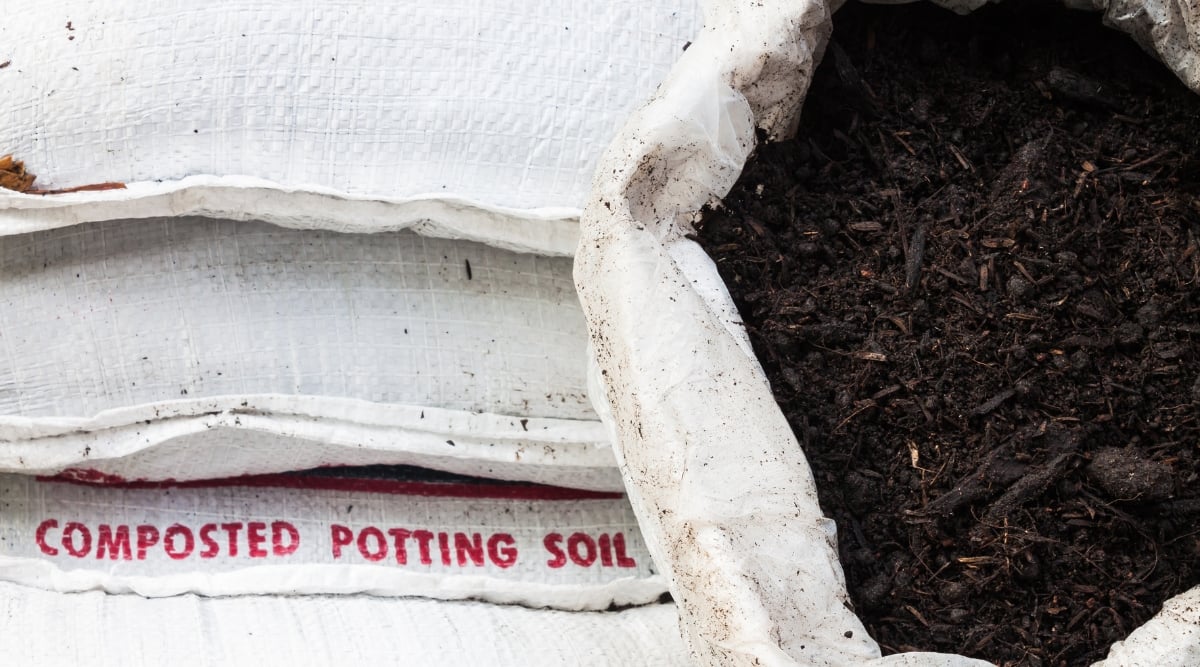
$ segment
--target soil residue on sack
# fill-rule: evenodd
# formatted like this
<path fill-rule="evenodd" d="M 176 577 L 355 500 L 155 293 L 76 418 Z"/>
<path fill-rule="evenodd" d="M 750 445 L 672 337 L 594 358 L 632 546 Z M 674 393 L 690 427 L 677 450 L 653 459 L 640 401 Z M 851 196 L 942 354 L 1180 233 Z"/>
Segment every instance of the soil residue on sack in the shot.
<path fill-rule="evenodd" d="M 1075 13 L 1038 2 L 1006 2 L 964 18 L 930 6 L 872 7 L 850 4 L 836 15 L 834 36 L 809 95 L 797 140 L 760 147 L 732 193 L 698 225 L 698 234 L 733 294 L 776 395 L 814 469 L 824 511 L 838 522 L 841 555 L 855 608 L 885 651 L 932 650 L 961 653 L 1007 665 L 1083 665 L 1104 657 L 1109 646 L 1156 613 L 1164 600 L 1200 583 L 1200 295 L 1200 130 L 1200 100 L 1124 35 L 1101 27 L 1099 14 Z"/>

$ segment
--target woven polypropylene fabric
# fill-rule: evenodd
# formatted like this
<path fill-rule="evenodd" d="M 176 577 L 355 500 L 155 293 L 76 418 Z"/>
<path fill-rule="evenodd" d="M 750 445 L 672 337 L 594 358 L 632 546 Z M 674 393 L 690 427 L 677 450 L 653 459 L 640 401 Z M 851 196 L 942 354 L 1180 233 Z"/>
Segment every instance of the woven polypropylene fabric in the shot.
<path fill-rule="evenodd" d="M 32 417 L 86 417 L 108 409 L 186 398 L 258 394 L 337 397 L 467 411 L 572 419 L 595 419 L 587 397 L 584 323 L 571 281 L 570 260 L 514 253 L 479 244 L 428 238 L 406 231 L 368 235 L 285 229 L 266 224 L 198 219 L 155 219 L 99 223 L 0 238 L 0 415 Z"/>
<path fill-rule="evenodd" d="M 0 580 L 63 592 L 103 591 L 157 597 L 194 593 L 213 597 L 250 594 L 357 594 L 475 600 L 573 610 L 604 610 L 613 605 L 642 605 L 656 602 L 666 590 L 665 580 L 657 575 L 627 500 L 619 494 L 593 494 L 539 486 L 467 482 L 455 484 L 278 475 L 191 484 L 141 485 L 101 485 L 20 475 L 0 475 Z"/>
<path fill-rule="evenodd" d="M 674 605 L 655 605 L 618 612 L 567 612 L 462 602 L 356 597 L 245 597 L 213 599 L 190 596 L 149 600 L 135 596 L 114 596 L 101 593 L 57 594 L 0 582 L 0 614 L 6 632 L 0 633 L 0 652 L 6 665 L 86 665 L 93 667 L 140 665 L 250 665 L 290 667 L 352 665 L 620 666 L 690 665 L 679 636 Z"/>
<path fill-rule="evenodd" d="M 696 1 L 528 2 L 517 4 L 456 0 L 433 3 L 399 3 L 374 0 L 221 0 L 207 4 L 178 0 L 150 3 L 59 0 L 26 4 L 0 22 L 0 72 L 0 153 L 14 152 L 49 186 L 69 186 L 104 181 L 149 181 L 201 174 L 256 176 L 283 184 L 323 186 L 351 193 L 396 197 L 427 195 L 460 197 L 494 206 L 529 208 L 582 205 L 599 154 L 632 109 L 651 93 L 702 22 Z"/>

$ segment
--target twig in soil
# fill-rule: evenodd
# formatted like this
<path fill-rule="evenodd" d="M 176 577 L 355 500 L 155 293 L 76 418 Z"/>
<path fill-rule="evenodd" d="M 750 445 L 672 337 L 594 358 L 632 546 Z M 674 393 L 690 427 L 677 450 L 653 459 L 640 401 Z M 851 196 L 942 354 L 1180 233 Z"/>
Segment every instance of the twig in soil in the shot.
<path fill-rule="evenodd" d="M 1030 186 L 1029 177 L 1042 162 L 1044 153 L 1053 135 L 1049 133 L 1042 138 L 1029 141 L 1020 147 L 1012 157 L 1007 165 L 992 179 L 993 185 L 988 201 L 990 209 L 997 210 L 997 204 L 1024 195 Z"/>
<path fill-rule="evenodd" d="M 1005 314 L 1004 319 L 1011 319 L 1023 321 L 1036 321 L 1042 319 L 1041 317 L 1025 313 L 1015 312 L 1012 312 Z"/>
<path fill-rule="evenodd" d="M 908 246 L 908 255 L 906 259 L 906 278 L 905 283 L 907 291 L 911 294 L 918 285 L 925 253 L 926 241 L 926 233 L 924 225 L 919 225 L 913 234 Z"/>
<path fill-rule="evenodd" d="M 990 504 L 981 521 L 971 532 L 972 539 L 978 539 L 981 535 L 980 531 L 986 526 L 999 524 L 1025 503 L 1039 496 L 1052 484 L 1066 474 L 1075 458 L 1083 434 L 1080 428 L 1068 429 L 1052 428 L 1045 433 L 1053 439 L 1048 448 L 1057 454 L 1047 462 L 1033 468 L 1010 486 L 1000 498 Z"/>
<path fill-rule="evenodd" d="M 975 654 L 979 653 L 985 648 L 992 643 L 999 629 L 1000 628 L 994 628 L 979 640 L 969 649 L 968 653 Z"/>
<path fill-rule="evenodd" d="M 1026 470 L 1026 466 L 1011 460 L 1012 446 L 1011 440 L 990 451 L 979 467 L 956 484 L 951 490 L 928 503 L 920 510 L 909 514 L 916 517 L 936 515 L 948 516 L 964 505 L 991 495 L 996 487 L 1009 484 L 1021 478 Z"/>
<path fill-rule="evenodd" d="M 856 416 L 870 409 L 877 407 L 877 404 L 873 401 L 868 399 L 860 405 L 835 426 L 832 432 L 837 433 Z"/>
<path fill-rule="evenodd" d="M 953 293 L 950 298 L 964 306 L 978 315 L 983 315 L 983 312 L 976 306 L 960 294 Z"/>
<path fill-rule="evenodd" d="M 974 166 L 969 162 L 958 148 L 952 144 L 948 144 L 950 150 L 963 169 L 973 172 L 975 171 Z"/>
<path fill-rule="evenodd" d="M 903 136 L 910 134 L 909 132 L 893 131 L 891 134 L 902 147 L 911 155 L 915 157 L 916 156 L 916 152 L 912 146 L 908 142 L 903 139 Z"/>
<path fill-rule="evenodd" d="M 942 275 L 955 281 L 963 285 L 968 285 L 971 283 L 960 276 L 941 267 L 935 267 L 935 270 Z"/>
<path fill-rule="evenodd" d="M 869 87 L 854 65 L 851 59 L 837 41 L 829 40 L 827 47 L 827 56 L 831 58 L 839 79 L 847 94 L 846 101 L 856 108 L 875 110 L 878 106 L 874 93 Z"/>
<path fill-rule="evenodd" d="M 1002 391 L 992 397 L 972 410 L 972 416 L 982 416 L 991 412 L 1001 405 L 1005 401 L 1015 395 L 1015 389 L 1011 388 Z"/>
<path fill-rule="evenodd" d="M 1131 171 L 1156 162 L 1172 152 L 1168 149 L 1159 152 L 1149 157 L 1129 165 L 1121 167 L 1121 171 Z"/>
<path fill-rule="evenodd" d="M 1040 285 L 1039 280 L 1034 277 L 1020 261 L 1014 260 L 1013 265 L 1029 282 L 1030 284 L 1035 286 Z"/>
<path fill-rule="evenodd" d="M 1122 106 L 1104 90 L 1103 85 L 1081 74 L 1059 66 L 1055 66 L 1051 69 L 1046 78 L 1046 83 L 1051 90 L 1065 99 L 1087 106 L 1095 107 L 1116 112 L 1124 111 Z"/>
<path fill-rule="evenodd" d="M 992 524 L 1008 516 L 1026 502 L 1038 496 L 1066 473 L 1074 456 L 1074 452 L 1066 452 L 1056 456 L 1048 462 L 1039 466 L 1014 483 L 1002 496 L 991 504 L 986 512 L 982 524 Z"/>
<path fill-rule="evenodd" d="M 910 605 L 905 605 L 905 609 L 910 612 L 914 618 L 927 628 L 931 625 L 917 609 Z"/>

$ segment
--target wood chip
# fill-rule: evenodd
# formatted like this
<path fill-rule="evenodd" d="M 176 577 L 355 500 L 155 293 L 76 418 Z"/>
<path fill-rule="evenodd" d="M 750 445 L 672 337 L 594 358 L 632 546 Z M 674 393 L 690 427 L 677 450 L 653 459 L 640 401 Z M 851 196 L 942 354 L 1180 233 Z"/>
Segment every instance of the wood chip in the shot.
<path fill-rule="evenodd" d="M 910 144 L 904 140 L 902 135 L 907 135 L 907 132 L 892 132 L 892 135 L 911 156 L 916 156 L 916 152 Z"/>
<path fill-rule="evenodd" d="M 746 217 L 745 221 L 757 236 L 761 237 L 766 235 L 766 231 L 762 224 L 755 219 L 750 217 Z"/>
<path fill-rule="evenodd" d="M 1015 390 L 1010 388 L 1002 391 L 992 397 L 972 410 L 972 415 L 977 416 L 986 415 L 994 410 L 1005 401 L 1015 395 Z"/>
<path fill-rule="evenodd" d="M 897 392 L 902 389 L 902 385 L 898 384 L 895 384 L 881 390 L 872 395 L 871 399 L 876 401 L 880 400 Z"/>
<path fill-rule="evenodd" d="M 908 244 L 906 256 L 906 277 L 905 282 L 906 288 L 910 293 L 917 287 L 920 278 L 926 245 L 926 236 L 925 227 L 921 224 L 914 232 Z"/>
<path fill-rule="evenodd" d="M 965 157 L 957 147 L 952 144 L 949 144 L 949 149 L 962 167 L 964 169 L 972 172 L 976 171 L 973 166 Z"/>
<path fill-rule="evenodd" d="M 861 221 L 848 223 L 847 227 L 853 231 L 862 232 L 877 232 L 882 231 L 883 227 L 879 222 L 873 221 Z"/>
<path fill-rule="evenodd" d="M 1037 285 L 1039 282 L 1027 269 L 1020 261 L 1014 261 L 1013 264 L 1016 269 L 1033 285 Z"/>
<path fill-rule="evenodd" d="M 970 284 L 968 280 L 941 267 L 935 267 L 935 270 L 942 275 L 964 285 Z"/>
<path fill-rule="evenodd" d="M 927 628 L 930 627 L 930 623 L 924 618 L 920 612 L 916 610 L 913 606 L 909 605 L 905 605 L 905 609 L 911 613 L 917 621 L 918 621 Z"/>
<path fill-rule="evenodd" d="M 955 560 L 959 563 L 971 567 L 983 564 L 989 564 L 995 561 L 995 558 L 984 556 L 979 556 L 975 557 L 960 557 Z"/>
<path fill-rule="evenodd" d="M 1168 150 L 1163 150 L 1147 158 L 1123 167 L 1123 170 L 1134 170 L 1157 162 L 1168 155 L 1172 151 Z"/>

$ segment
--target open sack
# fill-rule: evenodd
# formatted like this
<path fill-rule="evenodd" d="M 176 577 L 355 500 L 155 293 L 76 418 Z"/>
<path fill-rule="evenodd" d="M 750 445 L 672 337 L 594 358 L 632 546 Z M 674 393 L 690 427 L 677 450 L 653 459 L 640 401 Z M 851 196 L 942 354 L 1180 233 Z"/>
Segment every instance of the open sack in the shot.
<path fill-rule="evenodd" d="M 595 359 L 593 379 L 609 403 L 601 411 L 611 425 L 629 491 L 652 553 L 669 577 L 688 647 L 702 664 L 859 664 L 976 665 L 988 663 L 955 655 L 899 654 L 884 658 L 848 605 L 832 522 L 822 517 L 811 473 L 755 359 L 739 317 L 709 258 L 688 238 L 697 212 L 710 200 L 728 193 L 754 143 L 756 129 L 779 139 L 793 131 L 810 76 L 823 51 L 833 5 L 817 2 L 711 6 L 706 30 L 683 57 L 655 98 L 630 120 L 598 169 L 595 192 L 584 216 L 575 276 L 588 319 Z M 1199 589 L 1167 601 L 1161 614 L 1112 648 L 1105 665 L 1191 664 L 1200 659 Z M 1191 60 L 1196 52 L 1198 23 L 1191 3 L 1104 3 L 1104 21 L 1133 33 L 1196 89 Z"/>
<path fill-rule="evenodd" d="M 704 20 L 690 3 L 555 4 L 520 15 L 464 2 L 404 9 L 371 2 L 97 7 L 77 1 L 32 6 L 1 26 L 0 81 L 9 99 L 3 149 L 20 155 L 54 189 L 118 180 L 125 190 L 0 197 L 0 338 L 0 489 L 23 521 L 0 519 L 15 545 L 0 563 L 3 653 L 19 663 L 86 655 L 103 664 L 256 660 L 289 665 L 403 658 L 505 664 L 982 664 L 959 656 L 916 654 L 884 657 L 847 606 L 833 523 L 821 516 L 807 463 L 767 387 L 731 301 L 707 256 L 686 237 L 694 213 L 733 184 L 760 128 L 779 138 L 793 127 L 837 2 L 708 3 Z M 1195 8 L 1186 2 L 1096 2 L 1108 21 L 1149 45 L 1194 88 Z M 1200 651 L 1193 590 L 1115 649 L 1108 665 L 1194 664 Z M 510 486 L 446 494 L 450 476 L 395 490 L 305 482 L 300 492 L 282 472 L 327 466 L 403 465 L 517 483 L 517 507 Z M 283 513 L 304 503 L 324 542 L 297 569 L 192 568 L 206 553 L 304 554 L 310 532 Z M 402 538 L 407 560 L 486 574 L 396 576 Z M 603 143 L 665 76 L 666 81 L 600 158 Z M 539 570 L 505 566 L 512 546 L 539 559 Z M 146 635 L 138 644 L 113 648 L 111 640 L 133 626 Z M 559 557 L 586 570 L 584 579 L 560 577 Z M 221 523 L 203 517 L 215 501 L 227 503 Z M 678 606 L 651 604 L 669 584 Z M 63 620 L 73 633 L 46 632 L 48 617 Z M 411 496 L 399 518 L 388 492 Z"/>

